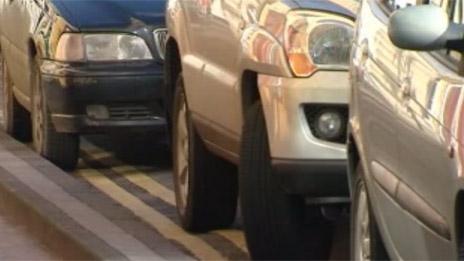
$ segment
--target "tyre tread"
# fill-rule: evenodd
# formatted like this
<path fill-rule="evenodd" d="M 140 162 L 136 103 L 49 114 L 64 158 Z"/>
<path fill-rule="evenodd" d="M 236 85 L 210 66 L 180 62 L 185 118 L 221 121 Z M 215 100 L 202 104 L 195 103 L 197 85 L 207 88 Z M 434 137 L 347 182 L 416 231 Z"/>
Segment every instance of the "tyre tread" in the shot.
<path fill-rule="evenodd" d="M 210 152 L 196 130 L 189 113 L 187 113 L 190 142 L 189 163 L 189 193 L 186 210 L 186 214 L 182 215 L 180 209 L 179 212 L 183 228 L 191 232 L 205 232 L 210 230 L 229 227 L 235 221 L 237 206 L 237 182 L 236 167 Z M 183 84 L 182 76 L 180 76 L 177 84 L 174 105 L 174 111 L 176 116 L 179 109 L 180 99 L 186 99 Z M 176 150 L 173 148 L 173 155 L 174 163 L 176 160 Z M 176 183 L 176 197 L 181 196 Z M 177 121 L 175 119 L 173 128 L 176 128 Z"/>
<path fill-rule="evenodd" d="M 321 211 L 317 207 L 309 210 L 316 218 L 306 221 L 305 216 L 306 207 L 302 197 L 289 195 L 284 192 L 278 179 L 272 175 L 272 170 L 266 125 L 261 103 L 257 102 L 247 112 L 242 135 L 241 157 L 239 174 L 240 178 L 240 195 L 246 240 L 252 258 L 269 260 L 274 259 L 324 259 L 328 257 L 332 235 L 331 230 L 331 225 L 317 215 Z"/>

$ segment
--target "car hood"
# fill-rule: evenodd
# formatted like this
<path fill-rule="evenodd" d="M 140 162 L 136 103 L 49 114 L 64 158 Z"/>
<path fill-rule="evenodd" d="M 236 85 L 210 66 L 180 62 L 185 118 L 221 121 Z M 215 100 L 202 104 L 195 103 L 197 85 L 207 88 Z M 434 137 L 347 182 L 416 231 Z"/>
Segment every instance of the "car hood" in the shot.
<path fill-rule="evenodd" d="M 80 30 L 105 29 L 117 29 L 130 28 L 135 24 L 140 25 L 140 23 L 155 26 L 165 24 L 164 14 L 166 1 L 161 0 L 83 0 L 79 1 L 73 0 L 52 0 L 53 5 L 55 6 L 61 16 L 72 26 Z"/>
<path fill-rule="evenodd" d="M 316 10 L 333 13 L 345 16 L 354 19 L 356 15 L 359 3 L 354 0 L 291 0 L 300 8 Z"/>

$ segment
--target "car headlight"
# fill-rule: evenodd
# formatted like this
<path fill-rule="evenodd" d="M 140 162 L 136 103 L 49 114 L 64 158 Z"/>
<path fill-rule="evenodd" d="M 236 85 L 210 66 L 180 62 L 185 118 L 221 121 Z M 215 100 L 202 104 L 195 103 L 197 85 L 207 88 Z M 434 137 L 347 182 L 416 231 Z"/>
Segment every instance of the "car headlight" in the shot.
<path fill-rule="evenodd" d="M 335 70 L 346 69 L 349 64 L 349 57 L 353 36 L 353 22 L 341 17 L 335 15 L 325 14 L 314 12 L 296 12 L 289 15 L 287 22 L 285 33 L 285 48 L 289 61 L 290 66 L 294 74 L 299 77 L 307 77 L 319 69 L 331 69 Z"/>
<path fill-rule="evenodd" d="M 143 60 L 153 59 L 152 55 L 144 40 L 138 36 L 126 34 L 73 34 L 63 34 L 60 39 L 55 54 L 55 59 L 61 61 L 120 61 Z"/>

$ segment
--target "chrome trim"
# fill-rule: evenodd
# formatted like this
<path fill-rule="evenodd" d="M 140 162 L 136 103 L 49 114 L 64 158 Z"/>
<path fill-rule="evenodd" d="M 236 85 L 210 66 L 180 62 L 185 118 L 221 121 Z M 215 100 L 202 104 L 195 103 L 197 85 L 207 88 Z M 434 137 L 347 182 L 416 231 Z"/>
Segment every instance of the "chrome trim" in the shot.
<path fill-rule="evenodd" d="M 160 28 L 153 31 L 153 34 L 156 46 L 157 51 L 160 58 L 164 61 L 165 59 L 166 44 L 168 37 L 167 38 L 168 32 L 167 28 Z"/>
<path fill-rule="evenodd" d="M 372 162 L 371 167 L 375 181 L 385 193 L 391 197 L 398 205 L 432 231 L 446 240 L 451 240 L 451 234 L 450 227 L 444 217 L 436 210 L 424 199 L 405 183 L 398 179 L 396 175 L 391 172 L 377 162 Z"/>

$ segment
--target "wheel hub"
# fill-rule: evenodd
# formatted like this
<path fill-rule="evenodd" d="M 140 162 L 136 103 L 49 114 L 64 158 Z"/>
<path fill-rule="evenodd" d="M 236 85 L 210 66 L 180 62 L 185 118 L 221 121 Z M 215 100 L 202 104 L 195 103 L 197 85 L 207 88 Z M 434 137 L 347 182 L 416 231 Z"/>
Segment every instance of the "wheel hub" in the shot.
<path fill-rule="evenodd" d="M 179 208 L 183 215 L 186 209 L 189 187 L 189 171 L 188 167 L 189 157 L 189 135 L 187 119 L 187 109 L 186 104 L 183 99 L 178 114 L 177 120 L 176 139 L 176 171 L 176 182 L 178 186 L 179 190 Z"/>
<path fill-rule="evenodd" d="M 355 230 L 354 243 L 355 259 L 365 261 L 371 260 L 371 248 L 370 225 L 370 216 L 368 208 L 367 194 L 363 185 L 360 189 L 355 219 Z"/>
<path fill-rule="evenodd" d="M 34 145 L 37 151 L 42 152 L 44 135 L 43 131 L 44 129 L 44 120 L 42 111 L 43 109 L 43 102 L 41 97 L 40 90 L 36 90 L 34 91 L 33 100 L 33 106 L 34 106 L 32 115 L 33 119 L 33 139 Z"/>

